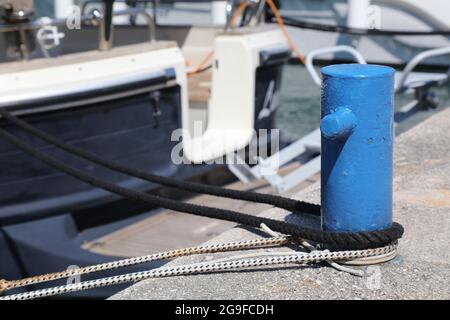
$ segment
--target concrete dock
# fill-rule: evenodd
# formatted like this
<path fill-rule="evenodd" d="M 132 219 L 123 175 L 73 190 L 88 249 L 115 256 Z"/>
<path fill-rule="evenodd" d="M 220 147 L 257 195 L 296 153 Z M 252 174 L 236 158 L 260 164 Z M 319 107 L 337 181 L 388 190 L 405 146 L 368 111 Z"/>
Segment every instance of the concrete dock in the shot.
<path fill-rule="evenodd" d="M 399 256 L 392 261 L 378 266 L 360 267 L 367 274 L 362 278 L 338 271 L 324 264 L 304 266 L 297 265 L 247 270 L 243 271 L 145 280 L 136 284 L 112 297 L 111 299 L 450 299 L 450 109 L 448 108 L 408 131 L 396 139 L 395 155 L 394 202 L 394 220 L 401 223 L 405 228 L 405 235 L 400 241 Z M 261 212 L 261 216 L 319 226 L 319 219 L 290 213 L 277 207 Z M 211 240 L 207 244 L 244 240 L 264 236 L 263 233 L 236 227 Z M 167 265 L 179 265 L 216 259 L 231 253 L 195 256 L 176 259 Z M 320 185 L 316 184 L 295 195 L 298 199 L 319 203 L 320 199 Z"/>

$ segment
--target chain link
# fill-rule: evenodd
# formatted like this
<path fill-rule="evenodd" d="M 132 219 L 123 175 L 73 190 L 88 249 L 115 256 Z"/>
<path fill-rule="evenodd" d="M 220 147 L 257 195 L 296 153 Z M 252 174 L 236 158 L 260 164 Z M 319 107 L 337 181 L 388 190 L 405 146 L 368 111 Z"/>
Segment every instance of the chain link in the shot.
<path fill-rule="evenodd" d="M 199 263 L 187 265 L 170 267 L 163 267 L 147 271 L 133 273 L 116 276 L 61 286 L 2 297 L 1 296 L 0 300 L 25 300 L 48 297 L 72 292 L 139 281 L 152 278 L 156 278 L 177 276 L 199 274 L 239 269 L 274 265 L 316 263 L 329 260 L 336 261 L 349 260 L 384 255 L 393 252 L 398 248 L 396 243 L 385 247 L 365 250 L 343 251 L 332 252 L 326 251 L 316 251 L 309 253 L 303 253 L 296 255 L 284 255 L 250 259 L 244 259 L 232 261 L 212 263 Z"/>

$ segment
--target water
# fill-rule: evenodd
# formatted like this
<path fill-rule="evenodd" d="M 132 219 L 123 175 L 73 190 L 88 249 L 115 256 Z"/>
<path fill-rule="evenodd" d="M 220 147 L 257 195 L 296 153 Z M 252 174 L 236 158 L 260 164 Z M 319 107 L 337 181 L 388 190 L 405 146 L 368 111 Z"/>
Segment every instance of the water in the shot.
<path fill-rule="evenodd" d="M 283 74 L 281 96 L 281 105 L 276 118 L 276 127 L 282 129 L 283 137 L 290 139 L 297 139 L 314 130 L 319 126 L 320 118 L 320 89 L 312 80 L 308 72 L 303 66 L 295 65 L 289 65 L 285 67 Z M 438 95 L 440 102 L 439 107 L 434 110 L 430 110 L 418 113 L 403 122 L 396 127 L 397 134 L 403 132 L 443 109 L 450 106 L 450 87 L 446 87 L 431 89 Z M 412 95 L 401 94 L 395 96 L 395 109 L 398 109 L 411 101 Z"/>

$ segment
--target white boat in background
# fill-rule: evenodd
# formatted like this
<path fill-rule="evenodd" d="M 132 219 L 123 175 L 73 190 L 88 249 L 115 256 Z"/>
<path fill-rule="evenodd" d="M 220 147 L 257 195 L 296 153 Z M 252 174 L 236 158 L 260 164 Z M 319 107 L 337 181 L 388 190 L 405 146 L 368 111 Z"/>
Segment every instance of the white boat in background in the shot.
<path fill-rule="evenodd" d="M 282 0 L 280 12 L 288 25 L 295 25 L 299 27 L 288 27 L 289 32 L 302 52 L 306 54 L 316 49 L 341 45 L 351 46 L 361 53 L 369 63 L 374 63 L 396 65 L 404 65 L 422 51 L 450 46 L 450 2 L 443 0 L 431 0 L 425 1 L 413 0 L 287 0 Z M 422 61 L 422 65 L 435 65 L 448 66 L 448 57 L 438 56 Z M 320 58 L 325 59 L 347 60 L 349 56 L 342 53 L 335 53 Z"/>
<path fill-rule="evenodd" d="M 426 1 L 416 0 L 276 0 L 281 15 L 287 24 L 287 29 L 298 47 L 304 55 L 321 48 L 344 45 L 353 47 L 364 56 L 368 63 L 374 63 L 394 65 L 404 65 L 418 54 L 426 50 L 450 46 L 450 2 L 445 0 L 430 0 Z M 189 41 L 200 30 L 205 31 L 214 27 L 222 27 L 227 23 L 223 8 L 237 7 L 241 3 L 250 2 L 241 0 L 215 1 L 162 1 L 137 1 L 135 6 L 140 6 L 144 2 L 154 18 L 157 25 L 179 29 L 188 25 L 192 28 L 182 36 L 178 31 L 179 41 Z M 449 66 L 447 57 L 437 56 L 422 61 L 420 65 L 435 66 Z M 343 52 L 321 56 L 322 60 L 348 61 L 350 57 Z M 83 4 L 85 12 L 96 6 L 95 1 L 74 1 Z M 266 6 L 266 22 L 274 21 L 272 11 Z M 116 23 L 125 25 L 130 22 L 126 18 L 116 18 Z M 260 8 L 264 8 L 265 0 L 251 2 Z M 120 2 L 116 4 L 117 9 L 124 9 L 128 5 Z M 253 19 L 244 20 L 241 25 L 256 23 Z M 146 24 L 142 17 L 136 20 L 136 24 Z M 63 0 L 69 2 L 75 0 Z"/>
<path fill-rule="evenodd" d="M 423 51 L 450 46 L 450 21 L 447 16 L 450 11 L 450 2 L 444 0 L 274 0 L 285 22 L 289 33 L 300 50 L 305 56 L 318 49 L 343 45 L 353 47 L 370 63 L 394 65 L 404 65 Z M 225 9 L 231 14 L 231 8 L 237 8 L 242 3 L 247 3 L 248 16 L 238 21 L 240 26 L 256 24 L 256 19 L 264 19 L 268 22 L 276 22 L 266 0 L 249 1 L 245 0 L 201 0 L 191 1 L 137 0 L 133 1 L 117 0 L 114 5 L 114 11 L 138 10 L 140 14 L 115 16 L 114 23 L 117 27 L 115 40 L 118 45 L 144 41 L 148 37 L 149 19 L 157 26 L 156 35 L 157 40 L 175 40 L 181 48 L 188 47 L 197 51 L 194 55 L 200 57 L 205 54 L 205 47 L 210 47 L 215 35 L 221 32 L 228 22 Z M 38 15 L 44 22 L 47 17 L 64 20 L 71 14 L 69 8 L 73 5 L 79 6 L 82 15 L 89 15 L 101 6 L 98 0 L 47 0 L 37 2 Z M 53 50 L 53 54 L 67 53 L 86 49 L 86 33 L 94 33 L 85 26 L 81 32 L 65 30 L 64 22 L 59 31 L 66 35 Z M 440 55 L 427 58 L 419 63 L 425 66 L 449 66 L 447 57 Z M 339 52 L 320 56 L 321 61 L 348 61 L 353 60 L 346 53 Z M 76 41 L 82 33 L 83 41 Z M 198 62 L 195 57 L 193 63 Z M 0 60 L 6 59 L 0 56 Z"/>

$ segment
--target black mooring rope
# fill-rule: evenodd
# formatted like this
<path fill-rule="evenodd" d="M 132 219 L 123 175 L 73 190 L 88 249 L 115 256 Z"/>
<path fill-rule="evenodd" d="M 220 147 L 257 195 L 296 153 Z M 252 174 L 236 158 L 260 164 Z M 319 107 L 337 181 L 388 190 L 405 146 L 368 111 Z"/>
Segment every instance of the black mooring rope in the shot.
<path fill-rule="evenodd" d="M 233 190 L 220 187 L 191 182 L 183 181 L 171 178 L 156 175 L 137 169 L 126 166 L 117 162 L 102 158 L 97 155 L 66 143 L 29 124 L 13 115 L 4 108 L 0 108 L 0 115 L 10 122 L 13 123 L 22 129 L 62 149 L 75 155 L 113 170 L 151 182 L 175 188 L 193 192 L 238 200 L 268 204 L 290 211 L 297 212 L 304 212 L 316 215 L 320 215 L 320 206 L 313 204 L 284 197 L 247 191 Z"/>
<path fill-rule="evenodd" d="M 329 32 L 335 32 L 348 34 L 353 35 L 362 35 L 385 36 L 434 36 L 439 35 L 446 36 L 450 36 L 450 30 L 434 30 L 426 31 L 396 30 L 389 30 L 371 29 L 355 28 L 339 25 L 330 25 L 301 20 L 296 19 L 291 17 L 283 16 L 283 20 L 285 25 L 297 28 L 315 30 Z"/>
<path fill-rule="evenodd" d="M 385 246 L 398 240 L 403 234 L 403 227 L 396 222 L 388 229 L 376 231 L 358 232 L 330 232 L 307 228 L 301 226 L 272 219 L 254 216 L 229 210 L 214 208 L 186 203 L 165 198 L 121 187 L 115 184 L 104 181 L 71 167 L 60 161 L 39 151 L 15 137 L 3 129 L 0 129 L 0 136 L 6 139 L 20 149 L 37 159 L 63 172 L 84 182 L 130 199 L 147 203 L 164 208 L 200 216 L 230 221 L 249 226 L 258 228 L 263 223 L 273 230 L 282 233 L 321 243 L 334 248 L 349 249 L 365 249 Z"/>

